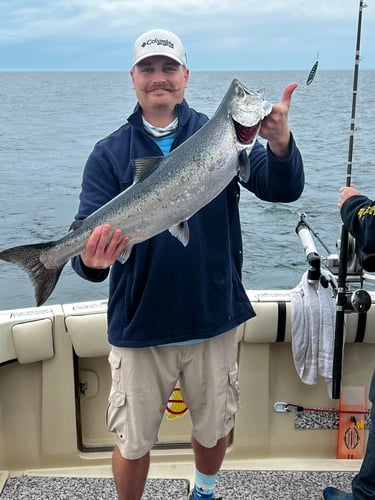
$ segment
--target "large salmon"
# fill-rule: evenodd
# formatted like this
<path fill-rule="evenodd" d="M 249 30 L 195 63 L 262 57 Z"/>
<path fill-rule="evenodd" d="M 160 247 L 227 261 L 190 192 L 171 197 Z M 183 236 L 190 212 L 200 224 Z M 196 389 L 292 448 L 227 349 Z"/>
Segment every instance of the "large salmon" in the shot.
<path fill-rule="evenodd" d="M 237 174 L 245 181 L 249 179 L 250 169 L 248 156 L 256 140 L 263 118 L 271 112 L 272 107 L 260 93 L 249 90 L 237 80 L 233 80 L 216 112 L 208 122 L 186 141 L 165 157 L 138 159 L 134 161 L 134 181 L 132 185 L 84 220 L 74 222 L 69 232 L 62 238 L 54 241 L 13 247 L 0 252 L 0 259 L 16 264 L 28 273 L 34 285 L 36 304 L 41 305 L 47 300 L 55 287 L 63 268 L 70 258 L 83 252 L 88 239 L 95 227 L 107 223 L 114 228 L 120 228 L 130 239 L 120 260 L 124 263 L 129 256 L 133 245 L 146 240 L 168 229 L 185 246 L 189 243 L 188 219 L 222 192 Z"/>

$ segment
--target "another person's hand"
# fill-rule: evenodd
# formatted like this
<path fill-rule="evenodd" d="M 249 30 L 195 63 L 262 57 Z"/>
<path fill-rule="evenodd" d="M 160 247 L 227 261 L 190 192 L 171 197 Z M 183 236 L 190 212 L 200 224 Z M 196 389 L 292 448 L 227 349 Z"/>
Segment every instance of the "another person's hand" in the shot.
<path fill-rule="evenodd" d="M 122 235 L 121 229 L 117 229 L 113 230 L 109 224 L 104 224 L 104 225 L 96 227 L 88 239 L 85 249 L 81 254 L 81 258 L 85 266 L 95 269 L 105 269 L 111 266 L 121 254 L 124 250 L 130 238 L 130 237 Z"/>
<path fill-rule="evenodd" d="M 359 195 L 362 194 L 353 187 L 355 186 L 346 186 L 340 188 L 340 194 L 338 202 L 338 206 L 341 210 L 342 204 L 350 197 L 355 195 Z"/>
<path fill-rule="evenodd" d="M 287 156 L 289 151 L 290 135 L 290 130 L 288 124 L 288 115 L 292 94 L 298 85 L 295 83 L 290 83 L 284 90 L 281 101 L 277 104 L 273 104 L 271 113 L 263 120 L 260 132 L 260 136 L 268 141 L 269 146 L 271 150 L 276 156 L 281 158 Z"/>

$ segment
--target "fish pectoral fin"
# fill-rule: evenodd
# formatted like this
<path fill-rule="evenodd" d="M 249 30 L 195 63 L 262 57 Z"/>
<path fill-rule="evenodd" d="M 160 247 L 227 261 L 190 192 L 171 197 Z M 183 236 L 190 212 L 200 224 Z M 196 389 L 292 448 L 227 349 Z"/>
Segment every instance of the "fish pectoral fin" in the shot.
<path fill-rule="evenodd" d="M 184 247 L 186 247 L 189 242 L 189 227 L 187 221 L 185 220 L 169 228 L 169 232 L 181 242 Z"/>
<path fill-rule="evenodd" d="M 141 158 L 132 160 L 132 163 L 134 172 L 133 179 L 133 183 L 135 184 L 143 180 L 153 173 L 158 167 L 160 163 L 164 157 L 150 157 L 148 158 Z"/>
<path fill-rule="evenodd" d="M 250 178 L 250 161 L 246 149 L 243 149 L 239 155 L 239 174 L 241 181 L 245 182 L 246 184 L 249 180 Z"/>
<path fill-rule="evenodd" d="M 129 258 L 130 257 L 133 246 L 129 242 L 125 247 L 124 251 L 123 251 L 117 259 L 121 264 L 125 264 L 125 263 Z"/>

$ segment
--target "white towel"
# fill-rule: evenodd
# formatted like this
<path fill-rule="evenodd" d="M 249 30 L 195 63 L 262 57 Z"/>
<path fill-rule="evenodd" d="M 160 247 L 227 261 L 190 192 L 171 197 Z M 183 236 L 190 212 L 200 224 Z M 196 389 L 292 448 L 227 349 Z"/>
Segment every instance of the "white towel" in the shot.
<path fill-rule="evenodd" d="M 326 289 L 319 283 L 312 284 L 308 282 L 308 271 L 305 272 L 300 283 L 291 291 L 292 325 L 292 348 L 293 358 L 296 370 L 302 382 L 311 385 L 316 384 L 318 375 L 323 376 L 326 382 L 331 382 L 332 376 L 336 307 L 336 300 L 332 284 L 337 287 L 335 277 L 329 272 L 324 270 L 320 272 L 328 279 L 329 284 Z"/>

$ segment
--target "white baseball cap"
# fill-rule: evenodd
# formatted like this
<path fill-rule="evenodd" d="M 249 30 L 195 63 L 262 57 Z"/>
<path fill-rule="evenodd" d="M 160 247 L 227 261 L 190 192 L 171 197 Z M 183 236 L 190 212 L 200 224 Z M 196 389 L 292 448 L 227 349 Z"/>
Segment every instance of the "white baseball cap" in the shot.
<path fill-rule="evenodd" d="M 180 38 L 172 32 L 162 29 L 154 29 L 146 32 L 137 38 L 134 45 L 132 66 L 134 66 L 144 59 L 148 57 L 160 55 L 168 57 L 176 61 L 186 67 L 187 65 L 187 61 L 185 51 Z"/>

